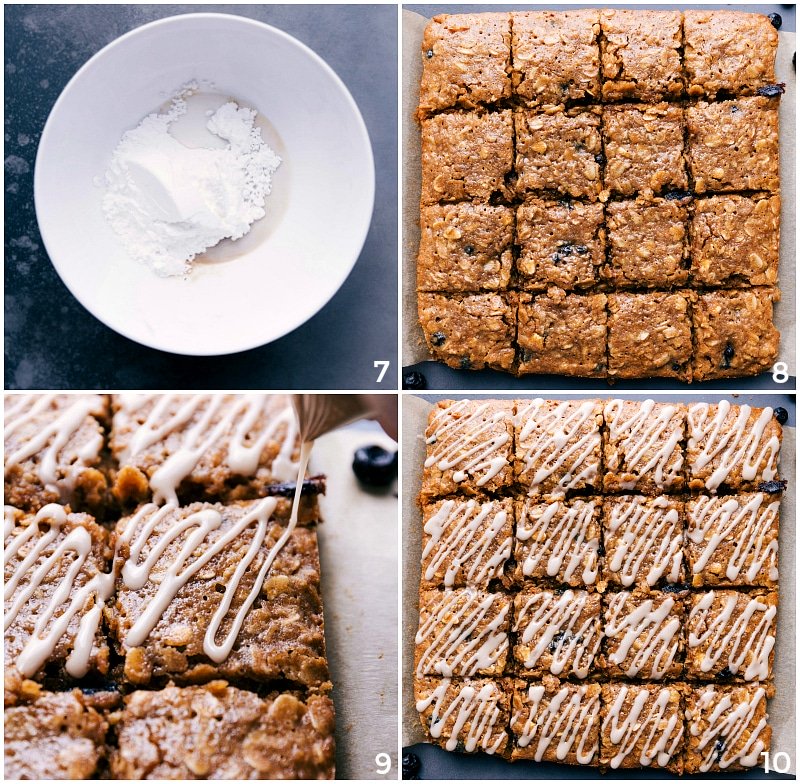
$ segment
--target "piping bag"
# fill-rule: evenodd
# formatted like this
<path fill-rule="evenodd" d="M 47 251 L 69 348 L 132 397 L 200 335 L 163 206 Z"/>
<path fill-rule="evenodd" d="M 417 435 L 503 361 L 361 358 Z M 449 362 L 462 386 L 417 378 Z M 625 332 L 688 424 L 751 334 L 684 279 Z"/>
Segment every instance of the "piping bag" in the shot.
<path fill-rule="evenodd" d="M 377 419 L 391 437 L 397 439 L 397 396 L 392 394 L 293 394 L 292 399 L 298 422 L 301 443 L 313 442 L 316 438 L 342 426 L 364 418 Z"/>

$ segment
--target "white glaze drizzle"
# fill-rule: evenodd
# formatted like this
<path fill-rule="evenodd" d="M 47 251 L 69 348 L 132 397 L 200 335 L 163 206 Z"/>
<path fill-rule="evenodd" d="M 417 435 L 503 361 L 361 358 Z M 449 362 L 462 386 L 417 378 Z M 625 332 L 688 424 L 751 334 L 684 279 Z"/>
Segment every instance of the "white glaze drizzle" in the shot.
<path fill-rule="evenodd" d="M 298 465 L 292 458 L 298 435 L 295 414 L 288 399 L 280 411 L 269 412 L 270 395 L 254 394 L 232 396 L 215 394 L 175 395 L 164 394 L 154 395 L 124 394 L 119 397 L 120 409 L 115 415 L 115 422 L 129 424 L 133 429 L 129 445 L 119 453 L 120 463 L 135 462 L 136 456 L 175 433 L 180 433 L 180 446 L 156 470 L 150 479 L 155 503 L 178 504 L 177 488 L 216 443 L 224 450 L 227 464 L 235 475 L 252 476 L 257 472 L 262 451 L 269 441 L 278 438 L 280 429 L 285 428 L 279 451 L 272 464 L 271 471 L 276 478 L 286 481 L 293 479 Z M 151 405 L 145 422 L 138 426 L 132 421 L 137 411 L 147 404 Z M 246 436 L 255 432 L 255 425 L 262 415 L 266 423 L 248 445 Z"/>
<path fill-rule="evenodd" d="M 457 575 L 463 569 L 466 583 L 485 586 L 493 578 L 498 576 L 506 560 L 511 556 L 512 538 L 509 534 L 500 539 L 503 529 L 508 530 L 508 513 L 492 500 L 479 505 L 474 499 L 464 501 L 445 500 L 436 512 L 424 523 L 424 530 L 428 537 L 422 555 L 425 580 L 432 581 L 439 569 L 445 567 L 444 586 L 453 587 Z M 493 545 L 497 546 L 493 554 L 489 551 Z"/>
<path fill-rule="evenodd" d="M 462 685 L 458 692 L 448 703 L 447 693 L 451 683 L 450 679 L 443 679 L 428 697 L 418 700 L 415 705 L 418 712 L 422 713 L 433 705 L 429 731 L 433 738 L 438 739 L 442 737 L 447 722 L 452 716 L 453 724 L 445 745 L 447 750 L 452 751 L 456 749 L 467 724 L 470 724 L 463 741 L 466 752 L 472 752 L 478 749 L 492 755 L 507 742 L 507 734 L 501 723 L 501 711 L 498 703 L 501 698 L 499 687 L 493 682 L 486 683 L 479 688 L 469 684 Z"/>
<path fill-rule="evenodd" d="M 664 489 L 672 486 L 681 475 L 683 456 L 678 446 L 683 437 L 683 428 L 674 424 L 673 417 L 679 410 L 678 406 L 664 404 L 658 405 L 651 398 L 629 408 L 629 415 L 625 417 L 625 401 L 615 398 L 606 404 L 604 414 L 610 437 L 623 454 L 625 470 L 638 478 L 631 481 L 619 482 L 622 490 L 631 490 L 636 487 L 637 479 L 652 474 L 652 479 L 657 488 Z"/>
<path fill-rule="evenodd" d="M 777 613 L 776 607 L 765 603 L 756 598 L 749 599 L 743 609 L 738 609 L 738 597 L 744 595 L 734 592 L 719 592 L 711 591 L 702 595 L 689 614 L 688 649 L 702 648 L 703 654 L 699 669 L 703 672 L 711 672 L 727 650 L 731 650 L 724 664 L 734 676 L 744 667 L 743 678 L 748 681 L 765 680 L 769 677 L 769 658 L 775 643 L 772 627 Z M 714 599 L 718 594 L 723 600 L 723 607 L 712 610 Z"/>
<path fill-rule="evenodd" d="M 4 437 L 6 441 L 27 425 L 40 419 L 36 425 L 36 433 L 28 437 L 12 451 L 5 454 L 5 472 L 40 453 L 34 467 L 37 477 L 49 492 L 58 493 L 62 501 L 66 501 L 81 470 L 96 461 L 103 446 L 103 435 L 99 430 L 75 447 L 67 449 L 70 440 L 74 437 L 91 414 L 103 410 L 103 401 L 99 395 L 74 395 L 68 404 L 58 400 L 59 395 L 51 394 L 35 395 L 6 395 L 5 400 L 4 423 Z"/>
<path fill-rule="evenodd" d="M 563 581 L 570 582 L 575 574 L 581 569 L 580 578 L 583 584 L 590 585 L 596 581 L 598 570 L 598 556 L 599 540 L 597 535 L 587 539 L 587 531 L 593 520 L 596 502 L 573 501 L 568 507 L 556 501 L 537 511 L 535 516 L 531 514 L 533 504 L 526 500 L 517 526 L 516 537 L 521 542 L 532 542 L 522 563 L 523 576 L 530 577 L 539 564 L 546 559 L 545 569 L 548 577 L 555 577 L 563 571 Z"/>
<path fill-rule="evenodd" d="M 660 768 L 667 766 L 675 753 L 683 734 L 683 723 L 679 705 L 670 712 L 670 690 L 665 688 L 653 693 L 645 689 L 637 691 L 625 717 L 620 717 L 629 692 L 629 687 L 622 685 L 615 700 L 609 707 L 603 726 L 603 731 L 608 733 L 611 743 L 620 750 L 609 760 L 610 768 L 618 769 L 640 742 L 641 750 L 638 762 L 643 767 L 649 767 L 655 761 Z"/>
<path fill-rule="evenodd" d="M 599 693 L 591 695 L 586 685 L 563 687 L 547 701 L 545 697 L 545 687 L 538 685 L 529 685 L 527 699 L 530 707 L 522 729 L 517 734 L 517 743 L 520 748 L 526 748 L 532 741 L 537 740 L 534 756 L 535 761 L 541 761 L 550 746 L 556 744 L 556 758 L 562 762 L 571 752 L 575 753 L 577 764 L 590 765 L 598 751 L 598 742 L 591 743 L 590 738 L 592 729 L 600 711 Z M 512 720 L 512 726 L 518 726 L 522 719 L 522 713 L 516 713 Z"/>
<path fill-rule="evenodd" d="M 542 483 L 557 473 L 560 477 L 550 493 L 554 498 L 564 496 L 568 490 L 594 483 L 599 470 L 599 459 L 589 460 L 592 456 L 598 454 L 601 441 L 600 428 L 594 424 L 596 401 L 565 401 L 558 404 L 554 410 L 547 410 L 548 402 L 538 397 L 519 411 L 515 418 L 515 426 L 518 431 L 518 447 L 526 450 L 523 457 L 526 473 L 536 469 L 529 486 L 528 495 L 540 495 Z"/>
<path fill-rule="evenodd" d="M 679 514 L 667 497 L 660 496 L 650 500 L 637 496 L 623 496 L 615 501 L 607 522 L 609 532 L 620 537 L 612 545 L 610 537 L 606 536 L 607 564 L 609 571 L 616 573 L 622 585 L 628 587 L 634 584 L 648 555 L 652 555 L 652 564 L 645 577 L 647 584 L 652 587 L 665 575 L 669 582 L 675 583 L 680 580 L 683 555 L 683 533 L 679 521 Z"/>
<path fill-rule="evenodd" d="M 627 591 L 612 595 L 606 614 L 605 637 L 612 638 L 622 634 L 622 639 L 613 641 L 614 648 L 610 652 L 608 658 L 611 663 L 621 667 L 630 654 L 631 658 L 629 666 L 624 671 L 629 678 L 638 677 L 651 660 L 650 671 L 643 676 L 653 679 L 662 679 L 672 666 L 679 647 L 681 621 L 677 616 L 669 617 L 676 603 L 672 596 L 665 596 L 657 607 L 655 599 L 643 599 L 629 611 L 625 612 L 625 602 L 632 597 Z"/>
<path fill-rule="evenodd" d="M 766 747 L 760 735 L 767 725 L 767 715 L 762 716 L 754 726 L 753 720 L 761 702 L 766 700 L 766 691 L 759 686 L 753 692 L 751 697 L 735 705 L 730 694 L 718 692 L 712 688 L 707 688 L 698 696 L 696 713 L 687 724 L 690 735 L 700 738 L 696 747 L 703 759 L 698 769 L 702 772 L 708 772 L 715 763 L 722 769 L 727 769 L 733 762 L 745 767 L 754 767 L 763 761 L 762 754 Z M 749 695 L 748 690 L 737 690 L 737 699 Z M 717 747 L 717 741 L 721 738 L 725 740 L 721 752 Z M 708 723 L 704 730 L 703 723 Z"/>
<path fill-rule="evenodd" d="M 706 489 L 714 491 L 726 481 L 733 469 L 739 466 L 743 480 L 751 482 L 758 478 L 767 481 L 773 480 L 777 474 L 780 445 L 780 439 L 774 435 L 764 440 L 765 431 L 773 416 L 773 409 L 768 407 L 762 410 L 752 428 L 748 428 L 748 421 L 752 409 L 747 405 L 738 406 L 738 412 L 728 401 L 722 400 L 717 404 L 715 412 L 711 414 L 712 405 L 705 403 L 698 403 L 690 407 L 688 416 L 689 428 L 688 449 L 701 449 L 691 465 L 692 473 L 697 473 L 716 460 L 718 464 L 705 482 Z M 725 430 L 724 426 L 732 409 L 736 417 L 735 422 Z M 763 461 L 764 467 L 759 477 L 759 468 Z"/>
<path fill-rule="evenodd" d="M 439 600 L 431 607 L 423 607 L 415 640 L 417 645 L 425 645 L 420 654 L 416 672 L 418 676 L 435 673 L 448 677 L 455 675 L 468 676 L 493 667 L 508 647 L 508 636 L 505 630 L 508 604 L 498 601 L 498 595 L 482 593 L 469 588 L 443 592 Z"/>
<path fill-rule="evenodd" d="M 428 454 L 424 466 L 429 468 L 435 465 L 440 472 L 454 469 L 452 476 L 454 482 L 458 484 L 466 480 L 469 475 L 475 476 L 477 487 L 482 487 L 501 472 L 508 464 L 507 450 L 502 449 L 511 439 L 506 429 L 496 434 L 496 425 L 506 418 L 507 412 L 499 410 L 483 419 L 490 406 L 489 402 L 477 405 L 473 411 L 466 413 L 473 401 L 461 400 L 436 413 L 427 429 L 432 433 L 427 438 Z"/>
<path fill-rule="evenodd" d="M 92 652 L 104 605 L 114 591 L 114 573 L 97 573 L 76 590 L 75 583 L 92 551 L 92 540 L 88 529 L 76 526 L 64 536 L 62 531 L 68 520 L 65 508 L 55 503 L 44 507 L 11 539 L 15 527 L 13 509 L 6 508 L 4 528 L 4 568 L 18 559 L 4 587 L 5 612 L 4 617 L 4 631 L 8 630 L 24 606 L 34 595 L 41 596 L 45 582 L 52 593 L 46 606 L 36 618 L 33 631 L 12 666 L 24 677 L 31 677 L 44 666 L 76 616 L 80 618 L 71 651 L 65 664 L 66 671 L 73 677 L 83 677 L 89 670 Z M 71 561 L 60 581 L 53 586 L 51 573 L 68 560 Z M 21 558 L 20 552 L 26 545 L 30 548 L 28 554 Z M 46 524 L 49 530 L 42 532 L 40 527 Z"/>
<path fill-rule="evenodd" d="M 695 501 L 689 516 L 689 528 L 687 534 L 689 541 L 705 548 L 693 564 L 693 574 L 699 574 L 704 571 L 720 546 L 726 544 L 734 544 L 734 550 L 725 568 L 725 577 L 731 582 L 736 581 L 743 572 L 748 582 L 753 582 L 763 569 L 771 581 L 778 581 L 777 559 L 778 538 L 770 533 L 779 513 L 780 501 L 776 499 L 764 507 L 765 494 L 759 493 L 752 496 L 741 497 L 716 498 L 700 497 Z"/>
<path fill-rule="evenodd" d="M 581 591 L 566 590 L 559 596 L 549 592 L 531 594 L 519 611 L 514 628 L 515 632 L 523 631 L 517 639 L 528 647 L 539 634 L 538 640 L 531 649 L 523 665 L 530 670 L 547 651 L 551 654 L 550 672 L 556 675 L 570 672 L 567 668 L 571 663 L 571 671 L 579 678 L 587 678 L 601 641 L 598 619 L 590 614 L 581 622 L 581 617 L 589 601 L 589 594 Z M 555 643 L 555 650 L 550 648 Z"/>
<path fill-rule="evenodd" d="M 290 521 L 263 561 L 250 591 L 235 614 L 229 629 L 221 643 L 217 642 L 221 627 L 228 614 L 242 578 L 255 562 L 269 531 L 270 518 L 279 503 L 275 497 L 262 498 L 225 533 L 205 548 L 199 557 L 193 558 L 193 553 L 203 546 L 210 534 L 222 525 L 222 515 L 214 508 L 203 509 L 177 520 L 152 543 L 146 557 L 142 560 L 142 553 L 159 524 L 177 509 L 171 503 L 159 508 L 154 504 L 146 504 L 128 522 L 118 541 L 129 545 L 129 556 L 122 570 L 122 582 L 128 589 L 137 590 L 153 579 L 152 571 L 172 542 L 186 535 L 185 542 L 166 570 L 158 575 L 158 589 L 127 633 L 124 642 L 127 647 L 136 647 L 143 644 L 183 586 L 211 560 L 256 523 L 249 548 L 227 580 L 221 602 L 205 631 L 203 646 L 204 654 L 218 664 L 229 657 L 247 615 L 258 596 L 272 564 L 290 537 L 297 523 L 301 486 L 311 448 L 311 442 L 302 445 L 298 476 L 298 488 L 295 494 Z"/>

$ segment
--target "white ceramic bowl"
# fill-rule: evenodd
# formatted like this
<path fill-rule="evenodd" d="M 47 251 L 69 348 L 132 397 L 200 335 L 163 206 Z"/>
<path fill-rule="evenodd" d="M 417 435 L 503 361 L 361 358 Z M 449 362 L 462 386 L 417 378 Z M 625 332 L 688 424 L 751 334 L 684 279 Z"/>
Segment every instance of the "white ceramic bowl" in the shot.
<path fill-rule="evenodd" d="M 47 251 L 59 275 L 76 298 L 103 323 L 134 341 L 166 351 L 192 355 L 220 355 L 245 350 L 273 341 L 305 322 L 322 308 L 346 280 L 363 246 L 371 219 L 374 196 L 374 163 L 366 127 L 352 96 L 331 68 L 309 48 L 276 28 L 238 16 L 204 13 L 176 16 L 142 26 L 112 42 L 86 63 L 67 85 L 48 118 L 38 151 L 34 178 L 37 219 Z M 158 277 L 149 268 L 130 259 L 101 213 L 102 189 L 96 185 L 122 135 L 164 104 L 179 87 L 193 80 L 212 81 L 216 91 L 258 109 L 281 139 L 283 161 L 267 204 L 269 228 L 262 240 L 234 260 L 196 265 L 188 279 Z"/>

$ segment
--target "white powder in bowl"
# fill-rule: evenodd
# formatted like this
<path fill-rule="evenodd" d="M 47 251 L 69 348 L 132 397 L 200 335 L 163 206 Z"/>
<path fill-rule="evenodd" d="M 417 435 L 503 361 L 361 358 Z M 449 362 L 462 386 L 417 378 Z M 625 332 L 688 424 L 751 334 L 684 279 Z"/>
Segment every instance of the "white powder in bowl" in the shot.
<path fill-rule="evenodd" d="M 150 114 L 136 128 L 125 133 L 114 151 L 104 182 L 103 212 L 130 256 L 162 276 L 185 275 L 191 271 L 191 263 L 196 256 L 226 238 L 236 240 L 247 234 L 253 223 L 265 216 L 265 201 L 271 190 L 272 177 L 282 160 L 263 140 L 260 129 L 254 126 L 257 111 L 228 102 L 212 113 L 205 127 L 228 144 L 223 149 L 188 148 L 170 134 L 170 126 L 187 111 L 185 98 L 193 91 L 190 85 L 181 90 L 172 101 L 169 112 Z"/>

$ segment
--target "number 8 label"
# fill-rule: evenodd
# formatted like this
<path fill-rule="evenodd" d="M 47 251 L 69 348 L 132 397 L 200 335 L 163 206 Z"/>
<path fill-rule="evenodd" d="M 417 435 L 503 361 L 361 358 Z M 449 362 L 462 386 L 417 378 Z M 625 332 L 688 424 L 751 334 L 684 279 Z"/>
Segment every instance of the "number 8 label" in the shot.
<path fill-rule="evenodd" d="M 788 370 L 788 366 L 786 362 L 777 362 L 772 369 L 772 375 L 774 383 L 786 383 L 789 377 Z"/>

